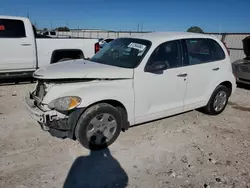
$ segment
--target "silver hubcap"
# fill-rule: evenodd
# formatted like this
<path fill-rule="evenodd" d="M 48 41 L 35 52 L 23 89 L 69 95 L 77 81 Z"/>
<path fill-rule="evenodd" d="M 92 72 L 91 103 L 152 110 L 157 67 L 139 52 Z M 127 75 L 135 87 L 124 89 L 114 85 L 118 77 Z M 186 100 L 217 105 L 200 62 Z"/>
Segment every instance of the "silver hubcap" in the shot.
<path fill-rule="evenodd" d="M 222 91 L 218 92 L 218 93 L 215 98 L 213 105 L 214 110 L 217 112 L 221 111 L 225 106 L 226 104 L 227 99 L 227 95 L 225 91 Z"/>
<path fill-rule="evenodd" d="M 104 114 L 99 114 L 92 119 L 87 127 L 87 137 L 89 141 L 90 142 L 97 145 L 101 145 L 106 143 L 107 142 L 112 139 L 116 131 L 117 127 L 117 123 L 115 119 L 112 115 L 107 113 L 102 113 Z"/>

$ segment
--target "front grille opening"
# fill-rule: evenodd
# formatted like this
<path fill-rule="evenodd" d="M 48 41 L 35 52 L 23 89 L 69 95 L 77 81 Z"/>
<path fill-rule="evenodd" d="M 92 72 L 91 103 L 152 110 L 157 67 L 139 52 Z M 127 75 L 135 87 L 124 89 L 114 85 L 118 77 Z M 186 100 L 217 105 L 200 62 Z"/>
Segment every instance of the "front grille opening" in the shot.
<path fill-rule="evenodd" d="M 43 99 L 46 94 L 46 88 L 45 84 L 41 81 L 39 80 L 36 88 L 35 95 L 37 97 L 41 100 L 43 100 Z"/>

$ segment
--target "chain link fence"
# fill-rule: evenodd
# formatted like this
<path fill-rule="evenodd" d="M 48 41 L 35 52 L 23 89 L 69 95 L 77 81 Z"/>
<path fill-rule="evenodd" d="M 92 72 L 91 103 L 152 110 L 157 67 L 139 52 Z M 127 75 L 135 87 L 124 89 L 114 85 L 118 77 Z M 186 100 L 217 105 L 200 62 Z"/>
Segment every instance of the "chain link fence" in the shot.
<path fill-rule="evenodd" d="M 100 38 L 115 38 L 124 37 L 133 36 L 137 36 L 150 32 L 142 32 L 126 31 L 122 31 L 118 32 L 114 31 L 94 31 L 76 30 L 72 30 L 68 32 L 61 31 L 57 31 L 57 36 L 60 37 L 66 37 L 66 36 L 70 37 L 87 38 L 99 39 Z"/>
<path fill-rule="evenodd" d="M 81 30 L 72 30 L 68 32 L 65 32 L 61 31 L 57 32 L 58 37 L 65 37 L 90 38 L 94 39 L 107 38 L 116 38 L 123 37 L 136 36 L 140 36 L 146 33 L 150 33 L 149 31 L 147 32 L 124 31 L 109 31 Z M 224 42 L 225 42 L 227 46 L 230 51 L 230 57 L 232 62 L 236 60 L 244 58 L 245 56 L 243 49 L 243 45 L 242 40 L 248 36 L 250 36 L 250 33 L 205 33 L 208 34 L 213 35 Z"/>

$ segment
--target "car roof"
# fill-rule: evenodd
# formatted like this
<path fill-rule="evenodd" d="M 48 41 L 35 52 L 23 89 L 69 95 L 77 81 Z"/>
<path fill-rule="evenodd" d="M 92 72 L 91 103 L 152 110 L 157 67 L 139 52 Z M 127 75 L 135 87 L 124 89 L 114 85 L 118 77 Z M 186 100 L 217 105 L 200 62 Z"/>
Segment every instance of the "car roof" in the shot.
<path fill-rule="evenodd" d="M 170 40 L 174 40 L 190 38 L 210 38 L 215 40 L 219 40 L 217 38 L 210 35 L 196 33 L 186 32 L 155 32 L 151 33 L 146 33 L 143 35 L 139 36 L 135 36 L 132 38 L 138 38 L 148 40 L 155 43 L 161 43 Z"/>

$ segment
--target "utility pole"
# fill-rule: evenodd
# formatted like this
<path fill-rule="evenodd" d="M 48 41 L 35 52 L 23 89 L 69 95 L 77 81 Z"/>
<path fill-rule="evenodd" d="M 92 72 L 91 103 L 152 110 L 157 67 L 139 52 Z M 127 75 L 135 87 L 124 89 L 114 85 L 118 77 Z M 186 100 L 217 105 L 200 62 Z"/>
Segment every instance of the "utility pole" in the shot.
<path fill-rule="evenodd" d="M 27 18 L 30 19 L 29 10 L 27 13 Z"/>
<path fill-rule="evenodd" d="M 143 23 L 141 26 L 141 33 L 143 30 Z"/>
<path fill-rule="evenodd" d="M 140 25 L 138 23 L 137 28 L 137 32 L 139 32 Z"/>
<path fill-rule="evenodd" d="M 52 31 L 52 19 L 50 22 L 50 27 Z"/>
<path fill-rule="evenodd" d="M 222 31 L 221 30 L 221 23 L 219 26 L 219 33 L 220 35 Z"/>
<path fill-rule="evenodd" d="M 78 39 L 79 37 L 79 25 L 78 27 Z"/>

